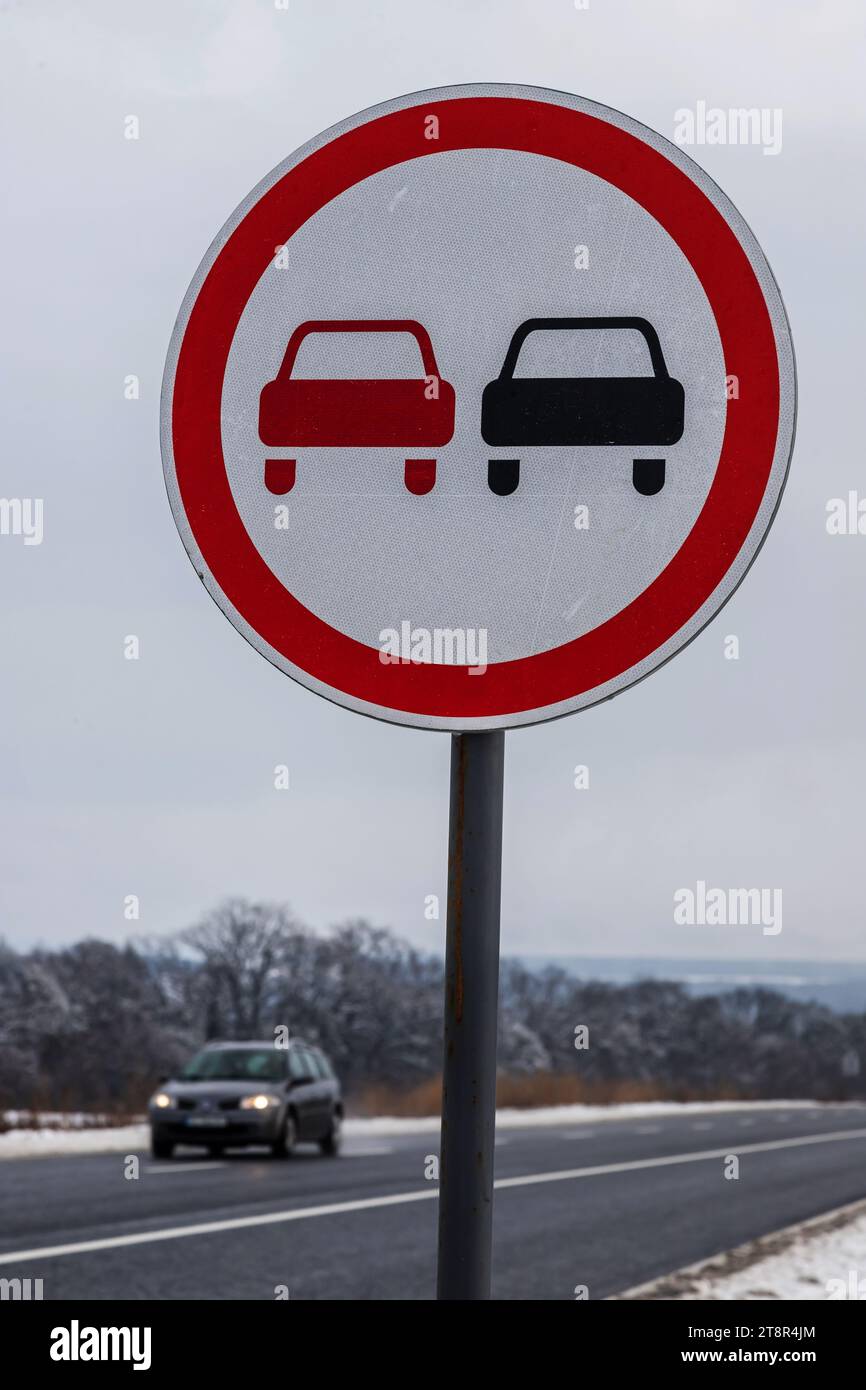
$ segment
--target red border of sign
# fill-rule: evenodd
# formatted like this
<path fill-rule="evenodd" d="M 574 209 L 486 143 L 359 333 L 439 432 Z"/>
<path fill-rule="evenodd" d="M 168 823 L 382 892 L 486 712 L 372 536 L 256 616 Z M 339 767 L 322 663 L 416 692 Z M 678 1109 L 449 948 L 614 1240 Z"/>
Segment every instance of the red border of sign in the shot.
<path fill-rule="evenodd" d="M 594 116 L 534 99 L 492 96 L 437 99 L 386 114 L 347 131 L 288 171 L 251 207 L 218 254 L 193 304 L 178 356 L 172 404 L 172 425 L 176 476 L 186 516 L 203 557 L 219 587 L 250 626 L 281 656 L 334 690 L 388 710 L 437 717 L 481 718 L 547 708 L 602 686 L 632 668 L 672 638 L 712 595 L 744 545 L 760 506 L 772 467 L 779 423 L 779 371 L 774 334 L 766 302 L 747 255 L 722 215 L 684 171 L 639 138 Z M 287 591 L 265 563 L 244 527 L 229 486 L 222 450 L 220 418 L 224 373 L 236 325 L 274 250 L 335 196 L 374 173 L 425 154 L 472 148 L 495 148 L 535 153 L 576 165 L 610 182 L 644 207 L 674 238 L 699 278 L 716 319 L 727 373 L 739 376 L 742 396 L 728 407 L 720 460 L 708 497 L 683 545 L 656 579 L 618 614 L 580 637 L 543 653 L 490 665 L 483 677 L 468 679 L 465 666 L 382 664 L 379 652 L 332 628 Z M 439 140 L 424 139 L 425 118 L 438 116 Z"/>

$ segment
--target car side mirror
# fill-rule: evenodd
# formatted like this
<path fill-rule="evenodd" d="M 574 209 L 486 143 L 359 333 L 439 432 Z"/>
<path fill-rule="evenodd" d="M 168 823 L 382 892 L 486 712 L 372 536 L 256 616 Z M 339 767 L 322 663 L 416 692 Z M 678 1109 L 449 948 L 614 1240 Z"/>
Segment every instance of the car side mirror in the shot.
<path fill-rule="evenodd" d="M 293 1077 L 290 1082 L 290 1086 L 296 1086 L 310 1084 L 316 1079 L 312 1075 L 307 1074 L 297 1077 Z"/>

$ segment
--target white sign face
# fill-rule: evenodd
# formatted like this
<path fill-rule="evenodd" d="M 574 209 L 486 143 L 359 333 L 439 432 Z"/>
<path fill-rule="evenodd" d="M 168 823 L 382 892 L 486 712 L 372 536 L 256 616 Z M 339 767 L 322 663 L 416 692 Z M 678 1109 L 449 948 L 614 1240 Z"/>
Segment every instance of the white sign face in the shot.
<path fill-rule="evenodd" d="M 609 697 L 653 671 L 697 634 L 733 592 L 760 547 L 780 498 L 794 437 L 795 375 L 789 331 L 778 289 L 752 233 L 711 180 L 677 147 L 623 115 L 575 97 L 530 88 L 482 85 L 416 93 L 353 117 L 291 156 L 243 202 L 210 249 L 187 295 L 171 344 L 163 391 L 163 455 L 173 513 L 195 567 L 222 610 L 257 649 L 302 684 L 356 711 L 410 725 L 451 730 L 510 727 L 557 717 Z"/>

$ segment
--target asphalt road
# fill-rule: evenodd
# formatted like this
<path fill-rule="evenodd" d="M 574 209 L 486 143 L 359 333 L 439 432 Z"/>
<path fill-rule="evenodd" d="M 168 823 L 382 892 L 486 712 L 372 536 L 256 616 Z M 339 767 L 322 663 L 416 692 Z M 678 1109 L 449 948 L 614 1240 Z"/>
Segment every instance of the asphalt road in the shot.
<path fill-rule="evenodd" d="M 42 1278 L 44 1299 L 274 1299 L 276 1286 L 286 1286 L 291 1299 L 429 1299 L 435 1289 L 436 1183 L 424 1179 L 425 1157 L 436 1152 L 438 1135 L 408 1137 L 347 1140 L 343 1157 L 326 1160 L 311 1148 L 282 1163 L 250 1151 L 209 1161 L 203 1152 L 185 1151 L 174 1161 L 157 1163 L 142 1154 L 138 1179 L 125 1178 L 121 1154 L 0 1161 L 0 1277 Z M 497 1140 L 494 1298 L 570 1300 L 579 1284 L 598 1300 L 765 1233 L 866 1196 L 866 1106 L 843 1106 L 657 1117 L 504 1131 Z M 728 1154 L 739 1156 L 739 1179 L 724 1178 Z"/>

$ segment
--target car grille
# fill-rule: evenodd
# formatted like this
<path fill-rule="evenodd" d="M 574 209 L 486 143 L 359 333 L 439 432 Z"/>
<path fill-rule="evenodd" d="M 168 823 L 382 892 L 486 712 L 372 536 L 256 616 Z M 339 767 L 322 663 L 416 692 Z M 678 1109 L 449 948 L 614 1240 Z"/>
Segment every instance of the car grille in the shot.
<path fill-rule="evenodd" d="M 194 1097 L 179 1097 L 177 1101 L 177 1109 L 184 1111 L 191 1111 L 203 1109 L 211 1109 L 223 1111 L 232 1111 L 238 1109 L 240 1098 L 228 1098 L 220 1100 L 209 1098 L 206 1103 Z"/>

